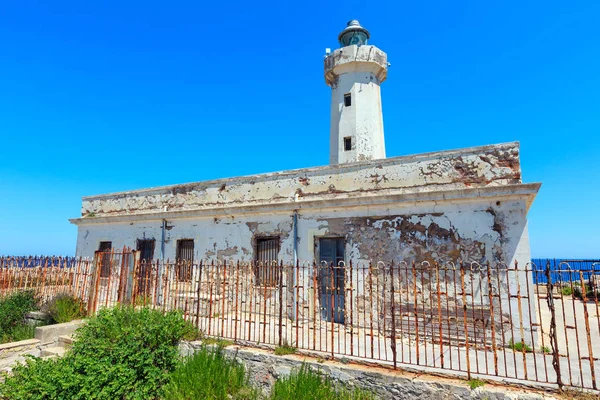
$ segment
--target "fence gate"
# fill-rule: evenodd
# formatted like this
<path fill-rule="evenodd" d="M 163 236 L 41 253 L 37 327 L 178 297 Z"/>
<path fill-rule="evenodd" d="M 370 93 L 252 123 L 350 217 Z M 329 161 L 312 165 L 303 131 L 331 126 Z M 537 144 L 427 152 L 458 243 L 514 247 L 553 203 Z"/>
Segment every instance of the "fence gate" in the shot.
<path fill-rule="evenodd" d="M 140 263 L 140 251 L 133 251 L 126 248 L 119 252 L 111 251 L 99 251 L 95 252 L 93 265 L 92 280 L 88 302 L 88 313 L 93 315 L 99 308 L 113 306 L 120 303 L 127 304 L 131 303 L 133 293 L 134 273 L 136 268 Z"/>

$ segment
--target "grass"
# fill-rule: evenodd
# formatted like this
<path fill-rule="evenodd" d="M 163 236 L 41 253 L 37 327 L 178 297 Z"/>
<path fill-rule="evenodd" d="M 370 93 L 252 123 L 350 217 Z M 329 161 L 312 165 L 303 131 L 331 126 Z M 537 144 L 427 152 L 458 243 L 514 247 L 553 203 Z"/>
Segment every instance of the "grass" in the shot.
<path fill-rule="evenodd" d="M 251 387 L 248 376 L 243 365 L 232 359 L 226 358 L 220 349 L 213 350 L 203 347 L 198 351 L 186 359 L 175 371 L 171 373 L 169 381 L 164 388 L 163 399 L 168 400 L 209 399 L 238 399 L 258 399 L 258 391 Z"/>
<path fill-rule="evenodd" d="M 573 290 L 570 286 L 566 286 L 561 289 L 562 295 L 567 296 L 568 296 L 572 295 L 573 291 Z"/>
<path fill-rule="evenodd" d="M 373 400 L 376 398 L 370 393 L 357 388 L 351 390 L 339 385 L 334 384 L 331 378 L 318 371 L 314 370 L 304 363 L 300 368 L 291 373 L 288 377 L 281 378 L 274 384 L 271 395 L 271 399 L 276 400 Z"/>
<path fill-rule="evenodd" d="M 542 352 L 546 354 L 550 354 L 552 353 L 551 349 L 547 346 L 542 346 L 541 349 Z"/>
<path fill-rule="evenodd" d="M 2 343 L 6 343 L 23 340 L 34 338 L 35 327 L 26 325 L 25 317 L 28 312 L 38 309 L 39 300 L 33 291 L 28 290 L 13 293 L 0 299 L 0 339 Z"/>
<path fill-rule="evenodd" d="M 477 379 L 469 379 L 468 382 L 469 387 L 473 390 L 479 387 L 481 387 L 485 385 L 485 382 L 481 380 Z"/>
<path fill-rule="evenodd" d="M 583 290 L 585 290 L 585 296 L 586 300 L 590 301 L 600 297 L 600 292 L 595 291 L 595 288 L 589 283 L 585 283 L 585 286 L 578 285 L 578 286 L 574 288 L 573 293 L 573 297 L 580 300 L 583 300 L 584 296 L 583 294 Z"/>
<path fill-rule="evenodd" d="M 564 389 L 559 393 L 559 397 L 562 398 L 572 400 L 598 400 L 598 395 L 580 390 L 574 389 Z"/>
<path fill-rule="evenodd" d="M 86 304 L 80 299 L 68 294 L 58 294 L 48 303 L 44 307 L 56 323 L 65 323 L 73 320 L 80 319 L 86 316 L 85 309 L 86 311 Z"/>
<path fill-rule="evenodd" d="M 152 297 L 149 295 L 137 295 L 135 299 L 135 305 L 136 307 L 141 306 L 150 306 L 152 303 Z"/>
<path fill-rule="evenodd" d="M 531 352 L 533 351 L 531 347 L 522 341 L 521 342 L 517 342 L 515 343 L 512 338 L 509 343 L 509 348 L 510 348 L 515 351 L 519 352 L 523 352 L 523 351 L 527 352 Z"/>
<path fill-rule="evenodd" d="M 8 332 L 3 332 L 1 338 L 1 343 L 5 343 L 16 342 L 29 339 L 33 339 L 35 335 L 35 330 L 36 326 L 42 326 L 40 325 L 31 325 L 23 324 L 12 327 Z"/>
<path fill-rule="evenodd" d="M 202 339 L 202 343 L 205 345 L 216 345 L 219 347 L 223 348 L 234 344 L 234 342 L 233 341 L 220 338 L 215 338 L 210 337 Z"/>
<path fill-rule="evenodd" d="M 285 343 L 281 346 L 277 346 L 274 351 L 274 354 L 278 356 L 293 354 L 295 354 L 297 349 L 296 348 L 291 346 L 286 343 Z"/>

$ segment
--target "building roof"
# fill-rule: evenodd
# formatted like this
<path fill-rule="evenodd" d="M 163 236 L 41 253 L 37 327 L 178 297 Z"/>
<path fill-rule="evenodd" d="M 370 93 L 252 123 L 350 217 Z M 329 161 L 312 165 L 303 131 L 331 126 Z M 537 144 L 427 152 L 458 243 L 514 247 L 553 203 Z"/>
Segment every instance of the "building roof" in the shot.
<path fill-rule="evenodd" d="M 166 214 L 195 215 L 226 212 L 230 213 L 260 207 L 267 209 L 298 209 L 316 202 L 358 203 L 377 200 L 381 201 L 390 196 L 401 196 L 423 200 L 453 193 L 461 198 L 478 195 L 505 192 L 529 196 L 531 204 L 540 184 L 522 185 L 518 142 L 500 144 L 350 163 L 182 184 L 107 194 L 82 197 L 82 218 L 71 219 L 72 223 L 100 222 L 106 219 L 134 219 L 143 216 L 157 218 Z"/>

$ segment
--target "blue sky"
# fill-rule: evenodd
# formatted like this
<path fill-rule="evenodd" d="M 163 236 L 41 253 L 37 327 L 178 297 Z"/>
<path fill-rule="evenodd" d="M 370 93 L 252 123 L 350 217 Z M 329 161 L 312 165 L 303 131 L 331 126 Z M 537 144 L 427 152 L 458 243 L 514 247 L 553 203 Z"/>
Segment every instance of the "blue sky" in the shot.
<path fill-rule="evenodd" d="M 518 140 L 521 144 L 523 179 L 544 184 L 529 214 L 532 256 L 600 258 L 600 155 L 600 1 L 534 1 L 316 2 L 204 2 L 106 1 L 100 2 L 24 0 L 4 3 L 0 15 L 0 219 L 0 254 L 74 254 L 77 229 L 67 219 L 79 216 L 81 196 L 162 185 L 328 164 L 329 107 L 330 91 L 323 80 L 323 49 L 337 47 L 337 35 L 349 19 L 358 19 L 371 31 L 371 42 L 387 52 L 391 66 L 382 90 L 387 155 L 394 156 Z"/>

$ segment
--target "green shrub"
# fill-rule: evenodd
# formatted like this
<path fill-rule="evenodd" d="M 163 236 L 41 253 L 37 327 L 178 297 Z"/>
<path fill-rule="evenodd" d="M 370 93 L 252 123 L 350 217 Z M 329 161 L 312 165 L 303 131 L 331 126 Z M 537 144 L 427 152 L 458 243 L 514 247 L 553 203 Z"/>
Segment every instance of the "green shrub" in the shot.
<path fill-rule="evenodd" d="M 212 350 L 202 347 L 199 351 L 186 359 L 170 376 L 169 382 L 164 388 L 162 397 L 166 400 L 211 399 L 256 399 L 258 395 L 257 391 L 250 386 L 248 377 L 243 365 L 231 359 L 225 357 L 221 349 Z"/>
<path fill-rule="evenodd" d="M 68 294 L 59 294 L 54 297 L 43 307 L 50 315 L 56 323 L 63 323 L 78 319 L 84 318 L 86 315 L 86 304 L 80 299 Z"/>
<path fill-rule="evenodd" d="M 515 343 L 512 338 L 509 343 L 509 348 L 510 348 L 515 351 L 520 352 L 524 352 L 522 351 L 528 352 L 532 352 L 532 348 L 527 344 L 522 341 Z"/>
<path fill-rule="evenodd" d="M 561 291 L 562 293 L 562 295 L 567 296 L 572 295 L 573 291 L 573 289 L 569 286 L 564 286 Z"/>
<path fill-rule="evenodd" d="M 25 291 L 20 291 L 0 299 L 0 332 L 3 334 L 10 331 L 13 327 L 24 324 L 25 315 L 29 312 L 38 309 L 38 300 L 33 290 L 27 290 Z"/>
<path fill-rule="evenodd" d="M 20 341 L 29 339 L 33 339 L 35 336 L 35 327 L 41 325 L 30 325 L 23 323 L 24 324 L 17 325 L 2 333 L 1 339 L 1 343 L 7 343 Z"/>
<path fill-rule="evenodd" d="M 472 379 L 468 380 L 469 387 L 473 390 L 479 387 L 481 387 L 485 385 L 485 382 L 482 381 L 478 379 Z"/>
<path fill-rule="evenodd" d="M 551 348 L 547 346 L 542 346 L 541 349 L 542 352 L 546 354 L 551 354 L 552 352 Z"/>
<path fill-rule="evenodd" d="M 278 356 L 285 355 L 293 354 L 295 353 L 297 349 L 296 348 L 291 346 L 286 343 L 285 343 L 281 346 L 277 346 L 274 351 L 274 354 Z"/>
<path fill-rule="evenodd" d="M 591 284 L 587 283 L 585 285 L 585 292 L 586 300 L 591 300 L 600 299 L 600 292 L 596 292 L 595 293 L 594 288 Z M 583 291 L 581 285 L 579 285 L 573 289 L 573 297 L 580 300 L 583 300 Z"/>
<path fill-rule="evenodd" d="M 110 309 L 103 309 L 76 332 L 76 339 L 70 351 L 56 361 L 40 360 L 30 360 L 26 365 L 16 366 L 0 387 L 0 397 L 12 399 L 109 399 L 152 399 L 157 397 L 161 388 L 168 380 L 169 372 L 174 370 L 178 361 L 178 344 L 182 337 L 195 328 L 181 317 L 181 313 L 169 312 L 164 315 L 159 311 L 146 308 L 136 310 L 130 307 L 119 307 Z"/>
<path fill-rule="evenodd" d="M 373 395 L 360 389 L 349 390 L 339 385 L 335 385 L 330 377 L 323 375 L 320 371 L 315 371 L 304 363 L 299 369 L 293 372 L 287 377 L 277 380 L 272 389 L 271 398 L 278 400 L 367 400 L 376 399 Z"/>

